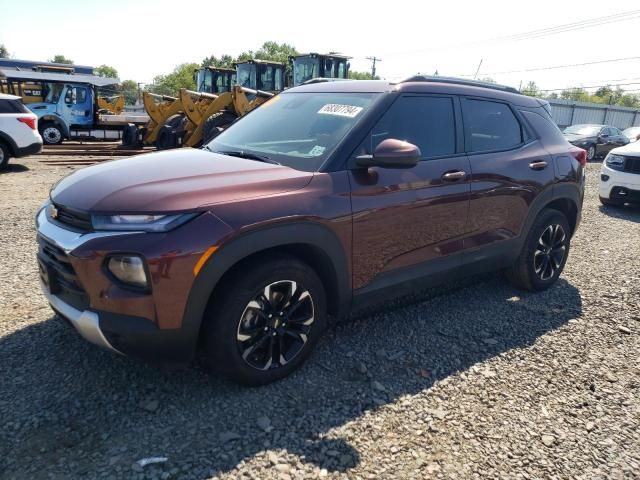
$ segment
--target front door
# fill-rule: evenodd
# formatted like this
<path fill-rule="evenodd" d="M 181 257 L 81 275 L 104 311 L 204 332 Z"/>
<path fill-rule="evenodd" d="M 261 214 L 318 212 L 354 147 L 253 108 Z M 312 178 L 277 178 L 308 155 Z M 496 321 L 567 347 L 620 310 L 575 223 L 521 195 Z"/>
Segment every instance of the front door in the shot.
<path fill-rule="evenodd" d="M 91 126 L 93 123 L 93 100 L 91 90 L 86 86 L 80 86 L 66 85 L 64 92 L 59 101 L 61 111 L 61 115 L 65 122 L 72 127 L 79 126 Z"/>
<path fill-rule="evenodd" d="M 353 289 L 361 289 L 371 285 L 378 278 L 407 279 L 417 272 L 428 273 L 425 262 L 457 258 L 451 256 L 462 249 L 467 223 L 470 183 L 470 169 L 467 157 L 462 152 L 462 137 L 460 133 L 458 100 L 451 96 L 405 95 L 397 99 L 370 133 L 357 154 L 371 154 L 382 139 L 393 138 L 407 141 L 420 147 L 422 157 L 417 166 L 407 169 L 372 168 L 350 170 L 350 176 L 353 217 Z M 438 262 L 439 267 L 448 262 Z"/>

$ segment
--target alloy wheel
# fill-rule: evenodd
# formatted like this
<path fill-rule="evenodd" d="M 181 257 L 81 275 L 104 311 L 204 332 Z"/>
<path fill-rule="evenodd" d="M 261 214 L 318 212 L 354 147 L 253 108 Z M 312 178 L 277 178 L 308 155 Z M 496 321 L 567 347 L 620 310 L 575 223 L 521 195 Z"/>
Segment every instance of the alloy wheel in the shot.
<path fill-rule="evenodd" d="M 312 295 L 300 284 L 291 280 L 281 280 L 268 285 L 248 303 L 242 314 L 238 325 L 236 341 L 243 360 L 252 367 L 261 370 L 267 370 L 282 367 L 295 358 L 305 348 L 314 320 L 314 305 Z"/>
<path fill-rule="evenodd" d="M 588 160 L 592 160 L 595 158 L 596 152 L 595 148 L 593 145 L 588 147 L 587 154 Z"/>
<path fill-rule="evenodd" d="M 533 258 L 535 274 L 543 281 L 548 280 L 553 277 L 562 265 L 566 252 L 566 234 L 562 226 L 558 224 L 552 224 L 547 227 L 540 236 Z"/>

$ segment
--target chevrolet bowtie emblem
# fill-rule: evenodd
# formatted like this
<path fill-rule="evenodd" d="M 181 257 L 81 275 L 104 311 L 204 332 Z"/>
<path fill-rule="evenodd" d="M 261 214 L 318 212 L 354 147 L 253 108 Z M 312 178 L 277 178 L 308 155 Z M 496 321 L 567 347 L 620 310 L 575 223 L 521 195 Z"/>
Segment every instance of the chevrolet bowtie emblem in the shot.
<path fill-rule="evenodd" d="M 50 206 L 49 204 L 48 210 L 49 216 L 54 219 L 57 218 L 58 214 L 59 213 L 57 208 L 52 204 Z"/>

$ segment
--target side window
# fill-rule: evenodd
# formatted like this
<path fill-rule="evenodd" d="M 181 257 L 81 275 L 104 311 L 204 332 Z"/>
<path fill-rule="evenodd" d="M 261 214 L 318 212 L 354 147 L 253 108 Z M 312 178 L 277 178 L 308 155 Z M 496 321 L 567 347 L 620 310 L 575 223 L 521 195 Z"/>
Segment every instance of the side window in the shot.
<path fill-rule="evenodd" d="M 467 152 L 476 152 L 506 150 L 513 148 L 521 144 L 523 140 L 521 125 L 507 104 L 490 101 L 465 99 L 462 103 L 465 132 L 465 143 Z"/>
<path fill-rule="evenodd" d="M 392 138 L 406 141 L 416 145 L 420 148 L 423 158 L 455 154 L 455 119 L 452 99 L 450 97 L 407 96 L 397 99 L 371 132 L 371 153 L 375 150 L 376 146 L 385 139 Z"/>
<path fill-rule="evenodd" d="M 76 96 L 75 103 L 78 104 L 83 104 L 86 102 L 87 96 L 87 89 L 85 88 L 80 87 L 76 87 Z"/>
<path fill-rule="evenodd" d="M 618 129 L 614 127 L 610 127 L 611 135 L 617 136 L 622 135 L 622 134 L 619 129 Z"/>

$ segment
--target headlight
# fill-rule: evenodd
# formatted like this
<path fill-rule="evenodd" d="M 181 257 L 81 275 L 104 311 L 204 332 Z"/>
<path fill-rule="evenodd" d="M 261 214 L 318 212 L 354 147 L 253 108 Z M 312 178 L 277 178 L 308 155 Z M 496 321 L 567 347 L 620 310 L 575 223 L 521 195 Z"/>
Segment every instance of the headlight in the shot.
<path fill-rule="evenodd" d="M 126 214 L 120 215 L 92 215 L 92 225 L 95 230 L 108 230 L 125 231 L 129 230 L 151 232 L 165 232 L 175 228 L 191 219 L 197 215 L 196 213 L 185 213 L 187 214 L 167 215 L 130 215 Z"/>
<path fill-rule="evenodd" d="M 611 153 L 606 156 L 605 162 L 608 167 L 615 170 L 623 170 L 625 161 L 624 157 L 619 155 L 611 154 Z"/>
<path fill-rule="evenodd" d="M 108 258 L 106 265 L 107 269 L 120 281 L 126 284 L 139 288 L 147 288 L 149 284 L 146 272 L 144 260 L 140 257 L 135 255 L 114 255 Z"/>

